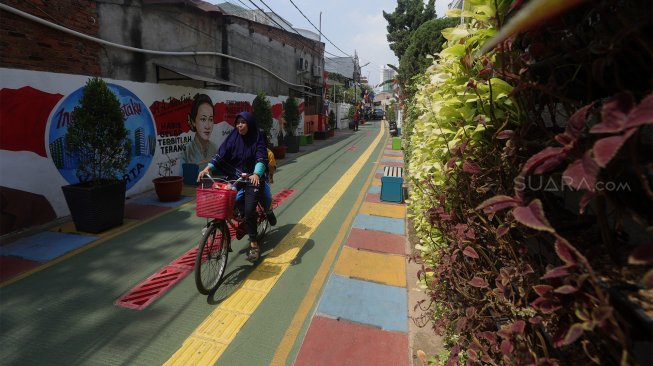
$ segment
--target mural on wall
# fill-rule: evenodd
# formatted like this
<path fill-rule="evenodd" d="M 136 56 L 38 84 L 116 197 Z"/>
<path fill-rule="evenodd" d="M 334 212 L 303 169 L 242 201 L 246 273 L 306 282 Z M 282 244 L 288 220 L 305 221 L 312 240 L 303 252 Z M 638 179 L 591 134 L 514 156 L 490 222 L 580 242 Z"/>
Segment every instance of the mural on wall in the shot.
<path fill-rule="evenodd" d="M 65 133 L 72 111 L 79 101 L 88 76 L 0 68 L 3 77 L 0 81 L 0 171 L 1 228 L 2 233 L 48 222 L 70 214 L 60 186 L 80 182 L 76 169 L 76 158 L 65 151 Z M 127 181 L 127 195 L 132 196 L 154 189 L 151 180 L 161 175 L 181 175 L 183 163 L 203 164 L 205 159 L 212 156 L 233 128 L 235 117 L 240 111 L 251 111 L 251 103 L 256 95 L 251 94 L 206 90 L 163 84 L 140 83 L 121 80 L 106 80 L 110 88 L 119 98 L 133 147 L 131 164 L 123 176 Z M 270 97 L 273 113 L 272 142 L 276 143 L 277 135 L 284 135 L 281 103 L 286 97 Z M 192 112 L 196 95 L 205 95 L 206 103 L 196 102 L 198 113 Z M 197 147 L 202 147 L 201 154 L 197 153 Z"/>
<path fill-rule="evenodd" d="M 152 162 L 156 147 L 154 124 L 149 111 L 138 97 L 129 90 L 121 86 L 109 83 L 109 88 L 117 97 L 121 106 L 125 126 L 128 131 L 128 136 L 132 142 L 131 161 L 122 178 L 126 181 L 128 190 L 136 184 L 145 174 Z M 86 181 L 86 177 L 79 176 L 77 170 L 78 155 L 66 150 L 65 136 L 74 108 L 78 106 L 83 93 L 82 86 L 64 98 L 51 114 L 48 125 L 48 130 L 46 144 L 49 157 L 60 173 L 70 185 Z"/>

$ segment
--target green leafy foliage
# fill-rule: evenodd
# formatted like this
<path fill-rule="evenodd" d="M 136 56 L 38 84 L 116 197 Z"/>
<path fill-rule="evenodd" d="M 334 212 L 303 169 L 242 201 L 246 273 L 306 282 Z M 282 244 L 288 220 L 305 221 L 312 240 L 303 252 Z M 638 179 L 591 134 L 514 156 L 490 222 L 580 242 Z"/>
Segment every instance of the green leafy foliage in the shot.
<path fill-rule="evenodd" d="M 437 54 L 446 40 L 442 35 L 442 30 L 456 25 L 460 20 L 453 18 L 439 18 L 437 19 L 431 19 L 420 25 L 415 31 L 411 33 L 409 42 L 404 54 L 400 57 L 399 75 L 401 81 L 404 85 L 415 76 L 424 73 L 427 67 L 433 63 L 433 55 Z M 414 90 L 407 90 L 409 95 L 414 94 Z"/>
<path fill-rule="evenodd" d="M 80 103 L 72 112 L 72 119 L 68 126 L 65 138 L 67 151 L 78 157 L 77 175 L 81 182 L 87 182 L 96 185 L 105 180 L 120 180 L 131 159 L 131 142 L 128 138 L 128 131 L 124 125 L 124 119 L 119 100 L 109 88 L 105 81 L 97 77 L 88 80 L 84 88 Z"/>
<path fill-rule="evenodd" d="M 284 104 L 284 118 L 286 125 L 285 124 L 286 131 L 289 136 L 295 136 L 296 130 L 299 124 L 301 115 L 299 109 L 297 102 L 295 98 L 289 96 L 286 100 Z"/>
<path fill-rule="evenodd" d="M 383 12 L 383 16 L 388 23 L 387 30 L 387 39 L 397 58 L 401 59 L 405 53 L 410 43 L 411 34 L 421 25 L 427 21 L 436 18 L 434 0 L 430 0 L 425 5 L 423 0 L 398 0 L 395 10 L 391 13 Z"/>
<path fill-rule="evenodd" d="M 252 104 L 252 112 L 256 120 L 258 126 L 270 139 L 270 131 L 272 127 L 273 121 L 272 115 L 271 104 L 264 91 L 259 91 Z"/>
<path fill-rule="evenodd" d="M 509 11 L 510 1 L 470 0 L 465 10 L 449 11 L 449 15 L 466 19 L 464 24 L 441 31 L 447 42 L 423 75 L 416 77 L 416 94 L 407 100 L 404 129 L 411 193 L 408 205 L 419 239 L 420 280 L 432 299 L 425 314 L 446 337 L 448 364 L 542 364 L 577 363 L 634 364 L 631 333 L 641 325 L 627 320 L 627 311 L 611 302 L 608 287 L 625 282 L 632 286 L 651 286 L 650 260 L 626 238 L 652 226 L 651 176 L 640 169 L 653 163 L 653 144 L 650 139 L 653 104 L 653 51 L 639 47 L 650 35 L 653 16 L 646 1 L 627 2 L 602 0 L 585 4 L 503 43 L 487 56 L 478 52 L 496 33 Z M 600 184 L 630 184 L 627 190 L 598 189 Z M 552 183 L 563 181 L 565 186 L 558 189 L 536 184 L 537 180 Z M 619 223 L 634 220 L 628 229 Z M 650 234 L 639 241 L 652 242 Z M 632 277 L 619 277 L 621 273 L 633 273 Z M 623 267 L 627 258 L 631 267 Z"/>
<path fill-rule="evenodd" d="M 328 118 L 328 122 L 329 126 L 331 129 L 335 129 L 336 125 L 336 118 L 335 113 L 332 109 L 329 113 Z"/>

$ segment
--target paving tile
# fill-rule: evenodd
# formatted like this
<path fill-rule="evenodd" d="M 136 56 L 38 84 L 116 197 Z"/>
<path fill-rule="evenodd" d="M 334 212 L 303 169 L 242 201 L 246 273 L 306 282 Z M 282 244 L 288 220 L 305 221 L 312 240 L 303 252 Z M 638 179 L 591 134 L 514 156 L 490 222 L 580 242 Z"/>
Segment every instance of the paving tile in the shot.
<path fill-rule="evenodd" d="M 46 262 L 62 255 L 68 252 L 98 239 L 96 236 L 70 234 L 57 232 L 45 231 L 28 237 L 22 238 L 10 244 L 0 248 L 0 255 L 20 257 L 29 260 L 40 262 Z"/>
<path fill-rule="evenodd" d="M 395 218 L 404 219 L 406 214 L 406 209 L 404 205 L 393 205 L 382 203 L 377 203 L 363 202 L 363 203 L 358 213 L 378 216 Z"/>
<path fill-rule="evenodd" d="M 362 214 L 358 214 L 355 219 L 353 225 L 354 228 L 357 228 L 369 230 L 373 230 L 392 233 L 401 235 L 405 235 L 404 221 L 403 219 L 391 218 Z"/>
<path fill-rule="evenodd" d="M 294 364 L 298 366 L 308 365 L 315 366 L 347 365 L 368 366 L 399 366 L 408 365 L 408 337 L 404 333 L 384 331 L 379 329 L 342 320 L 331 319 L 317 315 L 312 321 Z"/>
<path fill-rule="evenodd" d="M 406 268 L 404 256 L 373 252 L 345 246 L 340 254 L 333 271 L 336 274 L 347 277 L 400 287 L 406 287 Z"/>
<path fill-rule="evenodd" d="M 382 159 L 380 163 L 384 166 L 393 166 L 404 167 L 404 162 L 398 162 L 398 161 Z"/>
<path fill-rule="evenodd" d="M 376 185 L 376 186 L 373 185 L 369 187 L 368 193 L 379 194 L 380 194 L 381 190 L 381 186 L 380 185 Z"/>
<path fill-rule="evenodd" d="M 332 273 L 321 297 L 317 312 L 329 317 L 349 320 L 358 323 L 375 326 L 385 330 L 406 332 L 408 318 L 406 288 L 392 286 L 343 277 Z"/>
<path fill-rule="evenodd" d="M 350 247 L 372 251 L 394 254 L 401 255 L 405 254 L 406 237 L 402 235 L 387 233 L 371 230 L 365 230 L 356 228 L 352 228 L 347 240 L 346 245 Z"/>

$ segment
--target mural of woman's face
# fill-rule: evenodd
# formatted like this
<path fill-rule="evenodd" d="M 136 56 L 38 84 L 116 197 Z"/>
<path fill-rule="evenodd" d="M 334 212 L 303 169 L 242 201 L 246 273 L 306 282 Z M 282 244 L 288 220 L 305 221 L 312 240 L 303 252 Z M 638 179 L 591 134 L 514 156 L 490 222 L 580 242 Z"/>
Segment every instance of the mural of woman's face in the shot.
<path fill-rule="evenodd" d="M 196 133 L 198 137 L 205 141 L 209 140 L 214 126 L 213 119 L 213 106 L 206 103 L 204 103 L 199 106 L 195 120 Z"/>

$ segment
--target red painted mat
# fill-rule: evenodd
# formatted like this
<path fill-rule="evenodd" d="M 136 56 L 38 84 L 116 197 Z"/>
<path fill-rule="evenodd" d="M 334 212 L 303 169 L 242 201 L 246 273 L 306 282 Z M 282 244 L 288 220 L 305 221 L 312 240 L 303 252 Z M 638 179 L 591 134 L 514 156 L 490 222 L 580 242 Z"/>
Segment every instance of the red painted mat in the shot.
<path fill-rule="evenodd" d="M 406 333 L 385 331 L 377 328 L 339 320 L 316 316 L 312 321 L 306 336 L 302 344 L 294 365 L 328 366 L 335 365 L 355 365 L 359 366 L 372 365 L 377 366 L 386 365 L 391 366 L 408 365 L 408 337 Z"/>
<path fill-rule="evenodd" d="M 377 231 L 352 228 L 346 243 L 347 246 L 354 248 L 362 249 L 371 251 L 401 255 L 405 254 L 406 238 L 405 236 Z"/>
<path fill-rule="evenodd" d="M 0 256 L 0 282 L 3 282 L 19 274 L 40 266 L 42 263 L 21 258 L 12 256 Z"/>
<path fill-rule="evenodd" d="M 114 302 L 115 305 L 136 310 L 142 310 L 162 295 L 183 278 L 193 271 L 197 254 L 198 247 L 194 247 L 180 257 L 171 262 L 171 263 L 130 290 Z M 273 197 L 272 206 L 276 207 L 297 191 L 290 189 L 283 189 Z M 230 233 L 233 241 L 235 237 L 235 231 L 230 226 Z"/>

